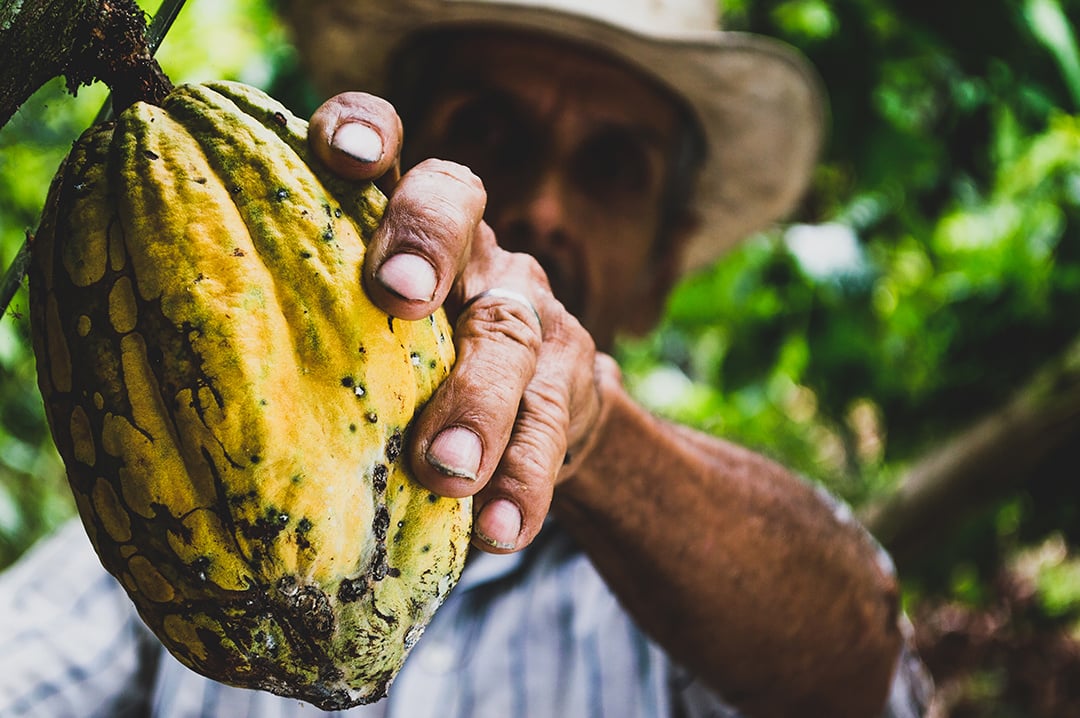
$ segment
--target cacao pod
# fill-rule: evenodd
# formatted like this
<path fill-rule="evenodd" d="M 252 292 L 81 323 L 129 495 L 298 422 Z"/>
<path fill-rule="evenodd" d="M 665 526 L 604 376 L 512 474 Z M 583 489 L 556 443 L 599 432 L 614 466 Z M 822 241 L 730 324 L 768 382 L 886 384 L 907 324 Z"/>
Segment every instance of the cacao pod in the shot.
<path fill-rule="evenodd" d="M 179 86 L 158 106 L 137 102 L 110 123 L 91 128 L 77 141 L 53 183 L 32 253 L 30 307 L 40 391 L 84 526 L 105 568 L 122 583 L 147 625 L 182 663 L 215 680 L 303 699 L 329 710 L 379 699 L 463 567 L 470 534 L 471 502 L 434 496 L 411 478 L 401 452 L 412 419 L 454 362 L 451 331 L 441 311 L 420 322 L 393 319 L 372 305 L 361 288 L 365 243 L 377 225 L 386 200 L 373 185 L 352 185 L 321 172 L 307 150 L 306 124 L 262 92 L 236 83 Z"/>

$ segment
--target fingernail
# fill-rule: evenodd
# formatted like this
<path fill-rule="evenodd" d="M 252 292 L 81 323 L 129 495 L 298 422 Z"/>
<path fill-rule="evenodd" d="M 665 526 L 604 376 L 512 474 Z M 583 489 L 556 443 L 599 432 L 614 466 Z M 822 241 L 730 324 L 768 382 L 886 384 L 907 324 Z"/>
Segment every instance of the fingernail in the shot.
<path fill-rule="evenodd" d="M 427 451 L 426 459 L 439 471 L 448 476 L 476 481 L 482 455 L 482 447 L 479 437 L 471 430 L 461 427 L 451 427 L 441 431 L 433 440 Z"/>
<path fill-rule="evenodd" d="M 437 279 L 434 267 L 424 258 L 412 253 L 399 253 L 391 256 L 381 265 L 375 277 L 386 289 L 409 301 L 428 302 L 433 298 L 437 283 Z"/>
<path fill-rule="evenodd" d="M 487 504 L 482 510 L 476 521 L 474 532 L 477 538 L 489 545 L 498 549 L 512 550 L 516 547 L 518 536 L 521 530 L 521 514 L 517 507 L 510 501 L 503 499 L 497 499 Z"/>
<path fill-rule="evenodd" d="M 380 159 L 383 153 L 381 137 L 369 126 L 356 122 L 349 122 L 337 127 L 331 140 L 331 146 L 360 162 L 371 163 Z"/>

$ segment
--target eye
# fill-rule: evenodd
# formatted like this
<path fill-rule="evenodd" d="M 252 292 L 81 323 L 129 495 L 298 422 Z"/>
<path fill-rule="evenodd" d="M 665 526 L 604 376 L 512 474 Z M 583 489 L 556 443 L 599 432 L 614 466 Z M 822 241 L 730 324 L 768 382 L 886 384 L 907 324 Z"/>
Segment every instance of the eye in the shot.
<path fill-rule="evenodd" d="M 639 197 L 649 192 L 656 183 L 658 173 L 657 154 L 651 150 L 643 139 L 623 128 L 608 128 L 593 135 L 582 145 L 575 158 L 575 175 L 584 191 L 597 198 Z"/>
<path fill-rule="evenodd" d="M 528 152 L 529 145 L 521 129 L 522 123 L 512 102 L 507 98 L 495 93 L 479 95 L 466 99 L 448 117 L 445 131 L 444 156 L 467 165 L 483 176 L 483 171 L 494 171 L 521 164 Z"/>

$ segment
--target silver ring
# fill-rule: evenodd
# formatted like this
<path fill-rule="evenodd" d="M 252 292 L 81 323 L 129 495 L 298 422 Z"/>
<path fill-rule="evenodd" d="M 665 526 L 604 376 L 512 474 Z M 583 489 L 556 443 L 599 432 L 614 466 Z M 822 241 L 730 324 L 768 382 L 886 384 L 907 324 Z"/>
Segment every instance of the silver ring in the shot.
<path fill-rule="evenodd" d="M 530 300 L 523 294 L 513 290 L 499 287 L 494 287 L 483 291 L 468 300 L 461 310 L 464 311 L 477 301 L 484 298 L 491 297 L 511 301 L 523 305 L 528 308 L 536 319 L 542 331 L 543 325 L 539 312 Z"/>

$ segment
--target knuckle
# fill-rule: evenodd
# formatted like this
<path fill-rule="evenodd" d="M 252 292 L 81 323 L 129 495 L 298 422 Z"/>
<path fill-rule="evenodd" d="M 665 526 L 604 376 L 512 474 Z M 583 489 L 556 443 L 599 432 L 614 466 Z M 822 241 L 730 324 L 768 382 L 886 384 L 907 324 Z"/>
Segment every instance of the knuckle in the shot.
<path fill-rule="evenodd" d="M 547 291 L 549 286 L 548 279 L 545 271 L 534 255 L 522 252 L 507 252 L 505 259 L 507 273 L 520 277 L 531 285 L 538 285 Z"/>
<path fill-rule="evenodd" d="M 564 397 L 565 391 L 552 381 L 537 381 L 523 397 L 522 406 L 523 421 L 529 421 L 533 428 L 532 435 L 534 447 L 538 450 L 533 456 L 539 456 L 556 452 L 565 434 L 569 418 Z"/>
<path fill-rule="evenodd" d="M 541 334 L 536 325 L 536 319 L 528 307 L 517 302 L 494 301 L 486 299 L 473 303 L 459 320 L 457 331 L 464 338 L 483 340 L 505 346 L 507 342 L 534 356 L 539 353 L 542 342 Z"/>
<path fill-rule="evenodd" d="M 367 117 L 375 115 L 383 115 L 396 113 L 394 106 L 386 99 L 369 93 L 358 91 L 347 91 L 333 96 L 322 106 L 338 117 Z"/>
<path fill-rule="evenodd" d="M 482 180 L 469 167 L 453 161 L 435 158 L 428 158 L 417 164 L 413 171 L 418 170 L 424 173 L 443 178 L 448 178 L 468 192 L 486 195 L 486 191 Z"/>

